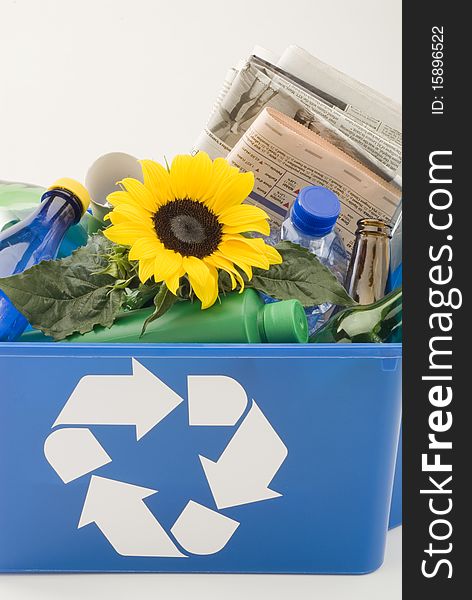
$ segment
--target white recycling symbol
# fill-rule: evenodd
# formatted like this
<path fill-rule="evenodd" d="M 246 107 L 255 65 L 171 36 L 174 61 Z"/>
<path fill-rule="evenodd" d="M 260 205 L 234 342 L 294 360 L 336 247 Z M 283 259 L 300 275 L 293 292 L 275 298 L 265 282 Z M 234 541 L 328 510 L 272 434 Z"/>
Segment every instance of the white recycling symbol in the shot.
<path fill-rule="evenodd" d="M 268 486 L 286 458 L 288 450 L 254 400 L 244 418 L 217 461 L 198 456 L 218 511 L 191 500 L 187 503 L 168 533 L 142 500 L 159 491 L 95 475 L 93 471 L 113 461 L 86 425 L 131 425 L 135 427 L 138 441 L 185 400 L 136 360 L 132 359 L 133 375 L 86 375 L 79 381 L 52 427 L 67 425 L 50 433 L 44 444 L 44 454 L 51 465 L 65 484 L 92 472 L 79 523 L 78 529 L 94 522 L 118 554 L 125 556 L 156 557 L 187 557 L 178 548 L 175 541 L 188 553 L 200 555 L 213 554 L 223 549 L 241 523 L 218 512 L 224 509 L 282 496 Z M 244 389 L 235 379 L 222 375 L 188 375 L 188 426 L 235 426 L 246 410 L 249 401 Z"/>

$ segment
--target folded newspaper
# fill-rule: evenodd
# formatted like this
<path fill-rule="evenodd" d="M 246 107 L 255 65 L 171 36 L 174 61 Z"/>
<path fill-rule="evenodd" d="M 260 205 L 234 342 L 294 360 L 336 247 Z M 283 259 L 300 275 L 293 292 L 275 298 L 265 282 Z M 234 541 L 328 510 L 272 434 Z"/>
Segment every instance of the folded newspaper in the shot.
<path fill-rule="evenodd" d="M 297 46 L 289 46 L 279 58 L 257 46 L 250 58 L 229 71 L 205 127 L 194 146 L 194 150 L 205 150 L 211 157 L 224 156 L 241 169 L 254 171 L 256 180 L 255 187 L 248 201 L 264 208 L 270 215 L 273 225 L 281 226 L 300 188 L 311 184 L 323 185 L 337 193 L 343 207 L 338 223 L 348 251 L 352 249 L 357 220 L 364 217 L 379 218 L 394 224 L 401 215 L 402 132 L 401 107 L 381 94 L 324 63 Z"/>
<path fill-rule="evenodd" d="M 256 50 L 258 56 L 254 55 L 229 72 L 206 125 L 194 146 L 194 150 L 204 150 L 213 157 L 226 156 L 241 138 L 264 108 L 271 107 L 291 117 L 338 147 L 382 178 L 401 186 L 402 143 L 400 106 L 380 94 L 327 65 L 296 46 L 289 46 L 275 65 L 260 57 L 270 58 L 260 49 Z"/>
<path fill-rule="evenodd" d="M 340 200 L 342 208 L 338 223 L 347 251 L 351 252 L 353 246 L 357 221 L 364 217 L 378 218 L 390 223 L 396 213 L 401 200 L 400 190 L 374 173 L 362 164 L 317 134 L 286 115 L 272 108 L 265 108 L 227 157 L 230 162 L 244 171 L 253 171 L 255 175 L 255 186 L 247 201 L 264 209 L 270 216 L 273 224 L 280 225 L 285 218 L 300 189 L 309 185 L 322 185 L 334 191 Z"/>

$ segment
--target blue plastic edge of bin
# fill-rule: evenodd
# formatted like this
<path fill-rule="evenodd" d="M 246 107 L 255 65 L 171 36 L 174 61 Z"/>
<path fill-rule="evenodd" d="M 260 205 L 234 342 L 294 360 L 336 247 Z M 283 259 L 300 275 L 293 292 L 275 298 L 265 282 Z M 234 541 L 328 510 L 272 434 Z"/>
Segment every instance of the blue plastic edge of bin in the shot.
<path fill-rule="evenodd" d="M 374 344 L 242 344 L 202 344 L 198 343 L 160 344 L 152 343 L 140 344 L 102 343 L 81 344 L 44 342 L 27 343 L 13 342 L 5 343 L 0 341 L 0 357 L 5 356 L 89 356 L 102 355 L 101 350 L 109 351 L 118 356 L 128 356 L 132 350 L 134 356 L 148 356 L 166 355 L 179 356 L 194 356 L 196 352 L 204 350 L 207 355 L 247 356 L 256 357 L 317 356 L 344 358 L 358 357 L 363 358 L 391 358 L 396 359 L 402 357 L 402 343 Z"/>
<path fill-rule="evenodd" d="M 0 360 L 4 357 L 33 358 L 61 357 L 68 358 L 118 357 L 154 358 L 163 357 L 188 358 L 253 358 L 314 358 L 359 359 L 364 358 L 385 359 L 385 371 L 395 370 L 395 364 L 402 354 L 402 344 L 321 344 L 317 345 L 311 344 L 270 344 L 260 345 L 234 344 L 104 344 L 62 344 L 40 343 L 31 344 L 19 343 L 0 343 Z M 396 462 L 395 478 L 389 524 L 390 528 L 401 523 L 401 437 Z M 381 564 L 383 559 L 363 570 L 344 570 L 340 571 L 323 569 L 319 571 L 275 570 L 273 572 L 367 573 L 376 570 Z M 230 569 L 231 572 L 248 572 L 243 569 L 241 571 Z M 138 571 L 144 572 L 147 570 L 139 567 Z M 126 568 L 122 570 L 127 572 L 134 569 Z M 108 572 L 107 568 L 97 570 Z M 149 572 L 157 572 L 152 567 Z M 259 572 L 272 572 L 269 570 L 263 570 Z M 120 568 L 111 570 L 119 572 Z M 163 569 L 168 572 L 173 569 Z M 23 572 L 20 568 L 17 572 Z"/>
<path fill-rule="evenodd" d="M 400 433 L 396 461 L 394 483 L 393 488 L 391 505 L 389 523 L 389 529 L 392 529 L 401 525 L 402 525 L 402 429 L 400 429 Z"/>

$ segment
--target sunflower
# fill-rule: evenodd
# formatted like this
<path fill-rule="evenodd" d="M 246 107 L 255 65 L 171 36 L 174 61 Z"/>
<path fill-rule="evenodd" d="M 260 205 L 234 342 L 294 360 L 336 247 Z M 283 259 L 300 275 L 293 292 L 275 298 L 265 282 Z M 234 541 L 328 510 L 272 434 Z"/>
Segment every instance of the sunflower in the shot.
<path fill-rule="evenodd" d="M 122 190 L 110 194 L 107 199 L 114 208 L 107 216 L 112 224 L 103 234 L 113 242 L 130 246 L 129 259 L 139 261 L 139 279 L 143 283 L 152 277 L 158 283 L 163 281 L 172 293 L 176 294 L 182 277 L 186 275 L 195 294 L 201 301 L 203 309 L 212 306 L 218 297 L 218 269 L 228 273 L 233 289 L 244 290 L 243 272 L 250 281 L 253 267 L 268 269 L 270 265 L 283 262 L 280 254 L 260 238 L 249 238 L 240 234 L 247 232 L 255 232 L 265 235 L 270 233 L 267 214 L 260 208 L 243 203 L 253 188 L 254 178 L 252 173 L 242 173 L 222 158 L 212 161 L 205 152 L 194 155 L 177 155 L 168 170 L 158 163 L 147 159 L 141 161 L 144 183 L 132 178 L 126 178 L 121 181 Z"/>

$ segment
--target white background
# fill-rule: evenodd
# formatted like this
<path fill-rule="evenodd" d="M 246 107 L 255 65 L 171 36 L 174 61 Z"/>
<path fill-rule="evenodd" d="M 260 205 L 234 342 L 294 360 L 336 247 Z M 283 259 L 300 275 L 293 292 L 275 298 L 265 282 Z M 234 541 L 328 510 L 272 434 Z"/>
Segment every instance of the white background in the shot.
<path fill-rule="evenodd" d="M 45 185 L 64 175 L 83 180 L 87 168 L 99 155 L 111 151 L 126 151 L 138 157 L 159 159 L 188 151 L 204 123 L 227 69 L 258 44 L 279 53 L 292 42 L 399 102 L 401 98 L 401 0 L 139 0 L 0 0 L 0 179 L 32 182 Z M 401 596 L 401 531 L 390 532 L 386 562 L 376 574 L 358 577 L 270 576 L 188 576 L 155 575 L 133 576 L 0 576 L 0 598 L 7 600 L 52 600 L 149 598 L 205 600 L 241 598 L 347 600 L 399 600 Z"/>
<path fill-rule="evenodd" d="M 401 0 L 192 0 L 0 0 L 0 179 L 27 181 L 45 185 L 62 176 L 83 178 L 88 167 L 99 155 L 111 151 L 124 151 L 140 158 L 162 159 L 163 155 L 187 152 L 204 124 L 227 69 L 258 44 L 279 53 L 288 45 L 295 42 L 325 61 L 398 101 L 401 96 Z"/>

